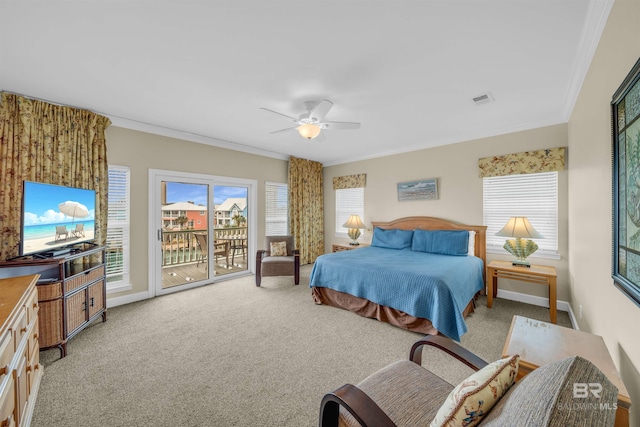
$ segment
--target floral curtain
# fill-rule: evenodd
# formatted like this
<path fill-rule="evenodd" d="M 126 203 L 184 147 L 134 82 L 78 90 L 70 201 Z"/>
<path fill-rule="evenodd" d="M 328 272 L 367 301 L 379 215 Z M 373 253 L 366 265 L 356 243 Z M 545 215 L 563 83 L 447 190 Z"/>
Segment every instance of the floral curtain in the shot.
<path fill-rule="evenodd" d="M 524 152 L 481 158 L 478 162 L 481 178 L 488 177 L 547 172 L 563 170 L 565 166 L 566 147 L 555 148 Z"/>
<path fill-rule="evenodd" d="M 296 245 L 300 251 L 300 260 L 301 264 L 313 263 L 319 255 L 324 253 L 323 179 L 323 164 L 314 161 L 291 157 L 289 161 L 289 175 L 288 179 L 289 197 L 289 212 L 292 233 L 296 241 Z"/>
<path fill-rule="evenodd" d="M 1 234 L 0 259 L 4 260 L 17 256 L 19 249 L 22 190 L 24 180 L 96 190 L 95 234 L 96 242 L 102 245 L 106 243 L 108 171 L 105 131 L 111 122 L 108 118 L 85 110 L 56 105 L 3 92 L 0 107 L 0 174 L 2 181 L 0 188 L 0 212 Z"/>
<path fill-rule="evenodd" d="M 362 188 L 366 186 L 366 174 L 354 174 L 356 175 L 341 176 L 333 178 L 333 189 L 336 190 L 341 189 L 358 188 Z"/>

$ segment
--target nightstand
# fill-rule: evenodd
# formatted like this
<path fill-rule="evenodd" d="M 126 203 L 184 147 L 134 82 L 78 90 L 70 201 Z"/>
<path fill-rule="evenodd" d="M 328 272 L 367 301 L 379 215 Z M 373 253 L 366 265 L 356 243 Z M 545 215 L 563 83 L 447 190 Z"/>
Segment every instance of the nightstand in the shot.
<path fill-rule="evenodd" d="M 336 252 L 345 251 L 351 250 L 363 247 L 369 246 L 369 244 L 362 243 L 359 245 L 351 245 L 347 243 L 343 243 L 345 244 L 332 244 L 332 252 Z"/>
<path fill-rule="evenodd" d="M 549 266 L 531 265 L 530 267 L 514 266 L 511 262 L 503 261 L 491 261 L 487 267 L 486 277 L 487 283 L 487 307 L 492 308 L 493 298 L 497 297 L 498 278 L 517 280 L 545 285 L 549 287 L 549 305 L 551 322 L 556 324 L 557 314 L 557 297 L 556 290 L 557 272 L 555 268 Z"/>

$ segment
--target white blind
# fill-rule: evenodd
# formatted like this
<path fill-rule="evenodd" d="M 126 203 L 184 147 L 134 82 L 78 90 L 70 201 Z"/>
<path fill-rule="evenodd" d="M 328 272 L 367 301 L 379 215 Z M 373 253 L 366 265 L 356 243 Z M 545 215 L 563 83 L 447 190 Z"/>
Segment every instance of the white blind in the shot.
<path fill-rule="evenodd" d="M 107 255 L 106 266 L 107 290 L 110 284 L 122 282 L 129 284 L 129 268 L 130 262 L 129 253 L 130 215 L 130 169 L 127 167 L 109 165 L 108 212 L 107 241 Z"/>
<path fill-rule="evenodd" d="M 265 232 L 267 236 L 282 235 L 289 235 L 288 218 L 288 184 L 268 182 L 266 184 L 266 223 Z"/>
<path fill-rule="evenodd" d="M 526 216 L 531 224 L 544 238 L 540 239 L 532 239 L 537 243 L 539 248 L 537 254 L 557 255 L 558 251 L 558 172 L 545 172 L 545 173 L 513 175 L 483 178 L 483 222 L 487 227 L 487 250 L 500 251 L 507 238 L 495 235 L 507 222 L 511 216 Z"/>
<path fill-rule="evenodd" d="M 348 220 L 350 215 L 357 213 L 364 222 L 364 187 L 359 188 L 340 189 L 336 190 L 336 213 L 335 230 L 337 236 L 347 236 L 347 229 L 341 226 Z"/>

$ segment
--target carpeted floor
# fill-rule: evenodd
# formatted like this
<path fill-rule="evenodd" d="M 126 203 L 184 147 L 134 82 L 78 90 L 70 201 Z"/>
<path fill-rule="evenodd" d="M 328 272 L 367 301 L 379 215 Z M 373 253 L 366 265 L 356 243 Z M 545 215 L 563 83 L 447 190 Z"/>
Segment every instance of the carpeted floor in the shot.
<path fill-rule="evenodd" d="M 302 266 L 300 286 L 294 286 L 291 278 L 264 277 L 262 288 L 255 287 L 253 275 L 110 309 L 107 322 L 94 324 L 68 342 L 68 356 L 60 360 L 58 350 L 43 351 L 40 356 L 45 368 L 32 423 L 32 427 L 83 426 L 317 426 L 319 405 L 323 394 L 348 382 L 355 383 L 394 360 L 407 359 L 410 346 L 420 335 L 331 307 L 314 305 L 307 280 L 312 266 Z M 470 331 L 462 337 L 462 345 L 489 361 L 500 357 L 512 316 L 517 314 L 548 322 L 548 309 L 500 299 L 496 300 L 492 309 L 486 309 L 486 299 L 481 298 L 474 313 L 466 320 Z M 430 349 L 425 352 L 423 364 L 450 382 L 456 383 L 470 374 L 468 368 Z M 558 325 L 571 326 L 567 313 L 558 312 Z"/>

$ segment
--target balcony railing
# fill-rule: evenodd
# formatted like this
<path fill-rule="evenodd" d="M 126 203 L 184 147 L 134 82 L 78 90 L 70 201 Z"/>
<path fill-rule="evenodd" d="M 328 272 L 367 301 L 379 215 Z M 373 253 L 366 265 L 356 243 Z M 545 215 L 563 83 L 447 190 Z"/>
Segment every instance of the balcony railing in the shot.
<path fill-rule="evenodd" d="M 162 266 L 172 266 L 189 263 L 196 262 L 200 256 L 200 252 L 196 240 L 195 233 L 202 233 L 207 234 L 207 232 L 202 230 L 182 230 L 178 231 L 162 231 Z M 215 240 L 237 237 L 239 238 L 247 235 L 247 226 L 241 227 L 218 228 L 214 230 L 214 234 Z"/>

